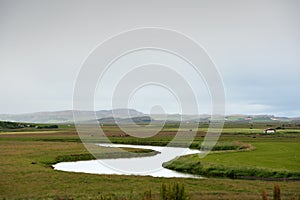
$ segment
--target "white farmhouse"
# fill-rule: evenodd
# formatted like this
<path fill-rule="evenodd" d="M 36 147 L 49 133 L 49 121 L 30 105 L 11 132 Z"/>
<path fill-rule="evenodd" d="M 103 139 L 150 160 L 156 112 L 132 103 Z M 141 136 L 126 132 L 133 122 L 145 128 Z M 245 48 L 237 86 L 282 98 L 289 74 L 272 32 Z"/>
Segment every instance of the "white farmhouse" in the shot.
<path fill-rule="evenodd" d="M 276 130 L 271 128 L 268 128 L 264 130 L 263 133 L 265 134 L 276 133 Z"/>

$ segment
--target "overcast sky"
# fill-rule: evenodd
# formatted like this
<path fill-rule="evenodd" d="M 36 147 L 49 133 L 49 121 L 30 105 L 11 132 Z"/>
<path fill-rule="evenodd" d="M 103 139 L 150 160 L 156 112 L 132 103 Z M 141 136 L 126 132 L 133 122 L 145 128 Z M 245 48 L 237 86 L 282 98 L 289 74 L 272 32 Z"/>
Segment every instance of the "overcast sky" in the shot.
<path fill-rule="evenodd" d="M 226 114 L 240 113 L 245 114 L 273 114 L 281 116 L 300 116 L 300 11 L 300 0 L 243 0 L 171 1 L 113 1 L 41 0 L 0 0 L 0 113 L 18 113 L 72 109 L 72 94 L 75 81 L 84 60 L 97 45 L 113 35 L 128 30 L 141 27 L 160 27 L 178 31 L 194 39 L 204 47 L 215 63 L 222 76 L 226 93 Z M 160 95 L 152 101 L 171 106 L 165 109 L 169 112 L 178 112 L 171 97 Z M 149 112 L 149 106 L 142 102 L 147 90 L 142 95 L 137 93 L 136 102 L 131 106 L 145 112 Z M 98 98 L 96 109 L 111 109 L 105 99 Z M 154 88 L 149 87 L 147 91 L 153 94 Z M 202 113 L 209 112 L 203 108 Z"/>

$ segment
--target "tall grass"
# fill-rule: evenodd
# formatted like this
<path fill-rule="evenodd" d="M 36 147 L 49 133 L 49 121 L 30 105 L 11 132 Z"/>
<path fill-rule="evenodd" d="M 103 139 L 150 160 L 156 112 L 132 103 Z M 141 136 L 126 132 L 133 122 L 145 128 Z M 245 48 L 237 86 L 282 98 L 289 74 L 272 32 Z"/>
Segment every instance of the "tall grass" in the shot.
<path fill-rule="evenodd" d="M 185 193 L 185 190 L 184 185 L 178 183 L 174 183 L 172 186 L 171 184 L 169 185 L 168 186 L 163 183 L 162 182 L 161 191 L 160 189 L 160 194 L 161 200 L 186 200 L 188 199 Z"/>
<path fill-rule="evenodd" d="M 281 200 L 281 190 L 279 185 L 277 184 L 275 184 L 273 190 L 273 200 Z M 263 189 L 262 192 L 262 200 L 268 200 L 268 199 L 265 189 Z M 290 197 L 290 200 L 296 200 L 296 198 L 294 197 Z M 298 199 L 300 199 L 300 196 L 298 196 Z"/>
<path fill-rule="evenodd" d="M 262 192 L 262 200 L 268 200 L 267 195 L 265 189 L 263 189 Z"/>
<path fill-rule="evenodd" d="M 162 182 L 159 195 L 154 195 L 153 196 L 151 188 L 145 191 L 138 196 L 133 196 L 132 191 L 130 193 L 129 197 L 123 197 L 120 199 L 125 200 L 187 200 L 189 199 L 185 192 L 185 188 L 183 184 L 177 183 L 170 184 L 166 185 L 167 184 L 163 183 Z M 108 194 L 110 195 L 102 195 L 100 196 L 100 200 L 118 200 L 121 198 L 116 196 L 118 195 L 112 194 Z"/>
<path fill-rule="evenodd" d="M 280 189 L 279 185 L 275 185 L 273 191 L 273 199 L 276 200 L 281 200 Z"/>

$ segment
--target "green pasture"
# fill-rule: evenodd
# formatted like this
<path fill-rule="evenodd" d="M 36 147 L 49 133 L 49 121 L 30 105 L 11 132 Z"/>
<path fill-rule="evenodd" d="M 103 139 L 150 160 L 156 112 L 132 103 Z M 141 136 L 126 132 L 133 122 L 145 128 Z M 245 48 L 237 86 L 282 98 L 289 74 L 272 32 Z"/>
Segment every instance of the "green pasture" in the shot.
<path fill-rule="evenodd" d="M 151 190 L 152 199 L 160 199 L 159 195 L 162 183 L 169 184 L 179 182 L 183 184 L 190 199 L 261 199 L 261 190 L 266 190 L 267 196 L 271 198 L 274 184 L 278 184 L 281 189 L 282 199 L 298 199 L 300 194 L 299 181 L 284 181 L 246 180 L 216 177 L 201 179 L 157 178 L 146 176 L 132 176 L 98 175 L 56 171 L 51 168 L 51 164 L 58 162 L 93 159 L 89 153 L 84 147 L 74 128 L 67 125 L 55 130 L 42 130 L 26 131 L 22 133 L 12 131 L 0 133 L 0 199 L 100 199 L 104 196 L 110 196 L 114 199 L 119 200 L 131 199 L 141 200 L 145 192 Z M 225 171 L 228 168 L 260 168 L 281 171 L 299 172 L 299 146 L 300 138 L 298 129 L 285 129 L 271 135 L 256 135 L 259 133 L 247 131 L 262 131 L 258 129 L 250 130 L 246 127 L 234 129 L 233 127 L 224 129 L 219 141 L 220 146 L 227 145 L 231 146 L 237 141 L 251 144 L 257 148 L 252 151 L 230 152 L 213 153 L 200 160 L 196 155 L 180 158 L 176 161 L 184 161 L 185 170 L 190 169 L 190 164 L 202 162 L 210 166 L 223 166 Z M 161 132 L 156 136 L 144 139 L 131 137 L 120 137 L 120 131 L 116 126 L 103 127 L 110 133 L 109 138 L 112 142 L 118 143 L 135 144 L 162 145 L 168 143 L 176 133 L 173 126 Z M 99 152 L 103 158 L 112 157 L 127 157 L 132 155 L 121 153 L 118 149 L 110 148 L 102 148 Z M 206 129 L 201 127 L 194 141 L 195 145 L 201 144 Z M 135 151 L 150 156 L 151 152 L 143 150 L 133 150 L 127 149 L 127 151 Z M 90 142 L 102 142 L 100 138 Z M 184 136 L 181 142 L 185 142 Z"/>

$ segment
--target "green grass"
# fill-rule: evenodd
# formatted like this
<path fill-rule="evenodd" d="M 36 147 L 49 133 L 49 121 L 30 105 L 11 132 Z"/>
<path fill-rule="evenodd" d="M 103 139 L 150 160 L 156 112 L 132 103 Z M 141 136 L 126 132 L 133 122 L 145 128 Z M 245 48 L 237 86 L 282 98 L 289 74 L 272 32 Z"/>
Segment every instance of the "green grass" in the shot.
<path fill-rule="evenodd" d="M 170 169 L 208 176 L 212 176 L 236 178 L 246 177 L 279 178 L 300 178 L 300 158 L 298 155 L 300 151 L 299 139 L 288 141 L 281 141 L 278 139 L 274 141 L 271 140 L 267 142 L 255 142 L 251 143 L 257 148 L 253 151 L 220 153 L 212 153 L 202 159 L 197 155 L 193 155 L 185 156 L 173 161 L 164 164 L 164 166 Z"/>
<path fill-rule="evenodd" d="M 188 196 L 193 200 L 204 199 L 260 199 L 262 189 L 266 190 L 267 196 L 271 197 L 274 184 L 280 185 L 283 199 L 298 198 L 300 191 L 298 182 L 280 181 L 242 180 L 221 179 L 217 178 L 197 179 L 160 178 L 133 176 L 98 175 L 57 171 L 50 168 L 49 164 L 61 161 L 91 159 L 89 152 L 85 149 L 73 128 L 58 128 L 58 132 L 41 132 L 17 134 L 8 134 L 0 133 L 0 199 L 66 199 L 70 198 L 77 199 L 98 199 L 102 197 L 111 196 L 115 199 L 125 199 L 130 197 L 134 200 L 140 200 L 144 193 L 150 189 L 153 199 L 159 199 L 162 182 L 168 185 L 177 182 L 183 183 Z M 282 164 L 274 165 L 274 169 L 281 170 L 282 166 L 288 170 L 299 169 L 293 160 L 293 152 L 299 152 L 298 144 L 299 140 L 298 133 L 287 133 L 254 137 L 250 134 L 233 134 L 246 128 L 240 127 L 236 130 L 226 130 L 220 139 L 220 146 L 233 146 L 235 140 L 253 144 L 258 149 L 250 152 L 226 153 L 216 153 L 205 157 L 216 164 L 224 163 L 220 160 L 225 154 L 227 166 L 236 166 L 239 160 L 248 165 L 257 161 L 264 161 L 269 165 L 273 166 L 272 162 L 282 162 Z M 131 137 L 119 137 L 121 131 L 111 125 L 107 130 L 110 139 L 116 143 L 161 145 L 170 141 L 176 133 L 170 134 L 169 130 L 165 131 L 154 137 L 145 139 L 138 139 Z M 101 148 L 102 156 L 124 156 L 118 149 L 108 148 Z M 202 143 L 204 130 L 200 130 L 194 144 Z M 285 146 L 288 144 L 294 144 L 291 148 Z M 267 152 L 265 148 L 271 149 L 273 152 Z M 248 158 L 239 159 L 247 154 Z M 276 147 L 271 144 L 278 144 Z M 139 150 L 143 153 L 150 153 Z M 289 160 L 284 164 L 284 160 Z M 233 155 L 238 157 L 230 157 Z"/>
<path fill-rule="evenodd" d="M 276 142 L 272 141 L 268 142 L 263 142 L 251 143 L 256 147 L 256 151 L 244 152 L 227 153 L 219 154 L 212 154 L 204 158 L 202 162 L 209 162 L 218 164 L 222 164 L 227 166 L 248 167 L 260 167 L 272 169 L 277 170 L 300 171 L 300 159 L 299 154 L 300 150 L 300 146 L 299 144 L 300 140 L 299 139 L 295 141 L 281 142 Z"/>

